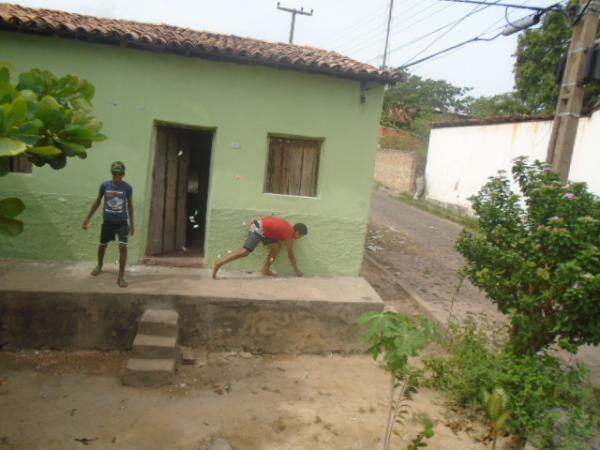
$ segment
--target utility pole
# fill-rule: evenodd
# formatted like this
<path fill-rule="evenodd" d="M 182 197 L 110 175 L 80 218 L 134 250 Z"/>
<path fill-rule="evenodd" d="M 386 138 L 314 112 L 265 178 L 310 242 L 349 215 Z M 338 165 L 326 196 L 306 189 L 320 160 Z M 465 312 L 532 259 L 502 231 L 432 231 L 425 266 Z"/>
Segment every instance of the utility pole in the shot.
<path fill-rule="evenodd" d="M 383 57 L 381 69 L 385 69 L 387 61 L 389 40 L 391 25 L 393 8 L 394 0 L 390 0 L 389 11 L 388 15 L 386 35 Z"/>
<path fill-rule="evenodd" d="M 555 116 L 546 159 L 554 171 L 559 173 L 562 179 L 567 180 L 569 174 L 575 140 L 577 135 L 578 121 L 581 115 L 584 97 L 584 89 L 582 81 L 586 58 L 586 52 L 594 47 L 594 43 L 600 19 L 600 0 L 590 0 L 585 16 L 575 25 L 568 52 L 564 76 L 556 108 Z"/>
<path fill-rule="evenodd" d="M 313 16 L 313 9 L 311 9 L 310 13 L 304 11 L 303 7 L 300 8 L 300 10 L 289 8 L 281 7 L 279 1 L 277 4 L 277 9 L 287 12 L 292 14 L 291 26 L 290 28 L 289 43 L 292 44 L 293 42 L 295 23 L 296 14 L 308 16 Z"/>

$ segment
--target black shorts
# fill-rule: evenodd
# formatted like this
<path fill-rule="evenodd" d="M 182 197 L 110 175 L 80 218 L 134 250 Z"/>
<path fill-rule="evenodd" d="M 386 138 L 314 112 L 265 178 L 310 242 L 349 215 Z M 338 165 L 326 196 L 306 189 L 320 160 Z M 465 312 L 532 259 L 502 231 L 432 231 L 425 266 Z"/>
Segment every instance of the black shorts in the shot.
<path fill-rule="evenodd" d="M 261 235 L 255 231 L 249 231 L 248 236 L 243 246 L 243 248 L 250 252 L 254 250 L 261 241 L 265 245 L 269 245 L 278 242 L 278 241 L 265 237 Z"/>
<path fill-rule="evenodd" d="M 115 241 L 115 236 L 119 236 L 118 237 L 119 244 L 127 245 L 128 239 L 128 222 L 106 222 L 102 224 L 101 228 L 100 245 L 107 245 L 111 241 Z"/>

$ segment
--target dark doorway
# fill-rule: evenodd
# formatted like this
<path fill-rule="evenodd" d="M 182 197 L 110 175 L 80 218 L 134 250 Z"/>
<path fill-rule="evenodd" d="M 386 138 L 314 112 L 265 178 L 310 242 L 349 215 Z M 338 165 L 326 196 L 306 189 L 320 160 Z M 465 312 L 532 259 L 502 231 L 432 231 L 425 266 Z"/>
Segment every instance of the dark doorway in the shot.
<path fill-rule="evenodd" d="M 213 130 L 183 128 L 171 126 L 157 125 L 154 166 L 153 170 L 148 242 L 146 262 L 159 264 L 164 263 L 171 265 L 199 265 L 204 251 L 208 194 Z M 176 261 L 181 258 L 189 261 Z"/>

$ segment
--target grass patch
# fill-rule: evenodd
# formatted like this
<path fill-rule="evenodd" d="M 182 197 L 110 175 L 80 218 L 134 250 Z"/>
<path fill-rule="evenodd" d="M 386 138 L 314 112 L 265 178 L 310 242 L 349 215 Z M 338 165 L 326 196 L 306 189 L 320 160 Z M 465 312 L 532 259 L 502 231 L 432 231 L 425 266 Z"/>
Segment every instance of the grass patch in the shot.
<path fill-rule="evenodd" d="M 402 193 L 397 197 L 400 201 L 433 214 L 437 216 L 454 222 L 474 231 L 478 231 L 478 220 L 475 218 L 467 216 L 432 203 L 425 200 L 420 200 L 414 199 L 409 193 Z"/>

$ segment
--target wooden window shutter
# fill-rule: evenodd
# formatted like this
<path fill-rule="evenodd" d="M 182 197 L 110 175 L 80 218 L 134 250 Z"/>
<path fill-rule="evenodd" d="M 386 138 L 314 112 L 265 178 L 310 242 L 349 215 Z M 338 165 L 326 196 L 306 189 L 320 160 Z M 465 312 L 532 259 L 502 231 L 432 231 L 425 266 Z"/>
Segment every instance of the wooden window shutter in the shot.
<path fill-rule="evenodd" d="M 22 155 L 9 158 L 9 172 L 22 173 L 32 173 L 32 164 L 26 155 Z"/>
<path fill-rule="evenodd" d="M 266 184 L 266 192 L 278 194 L 315 197 L 317 193 L 318 170 L 320 153 L 320 142 L 316 140 L 308 140 L 274 137 L 270 137 L 269 142 L 269 154 Z"/>

